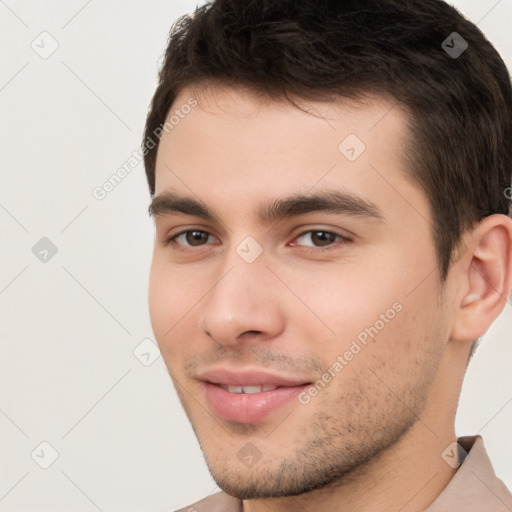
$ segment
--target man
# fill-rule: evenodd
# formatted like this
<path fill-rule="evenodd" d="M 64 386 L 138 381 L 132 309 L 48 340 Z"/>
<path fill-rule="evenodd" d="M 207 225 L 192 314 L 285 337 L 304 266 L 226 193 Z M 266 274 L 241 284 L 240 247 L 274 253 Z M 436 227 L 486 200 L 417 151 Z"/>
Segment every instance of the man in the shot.
<path fill-rule="evenodd" d="M 196 434 L 212 476 L 223 491 L 181 510 L 199 511 L 395 511 L 512 510 L 512 496 L 493 471 L 480 436 L 455 439 L 454 419 L 463 377 L 474 346 L 506 306 L 512 287 L 512 223 L 510 212 L 512 153 L 512 90 L 505 64 L 479 30 L 451 7 L 438 0 L 327 0 L 219 0 L 200 8 L 174 25 L 144 133 L 145 161 L 156 231 L 148 301 L 154 333 L 182 404 Z"/>

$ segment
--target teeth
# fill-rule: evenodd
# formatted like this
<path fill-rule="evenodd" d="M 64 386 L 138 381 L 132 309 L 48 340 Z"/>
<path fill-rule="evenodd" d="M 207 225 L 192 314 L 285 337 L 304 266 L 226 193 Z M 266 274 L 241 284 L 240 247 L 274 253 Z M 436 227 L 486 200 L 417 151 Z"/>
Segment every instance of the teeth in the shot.
<path fill-rule="evenodd" d="M 241 388 L 243 391 L 243 393 L 248 394 L 257 393 L 262 391 L 262 387 L 260 386 L 245 386 Z"/>
<path fill-rule="evenodd" d="M 261 392 L 271 391 L 277 388 L 278 386 L 271 385 L 257 386 L 226 386 L 220 386 L 232 393 L 236 393 L 240 394 L 242 393 L 247 394 L 251 394 Z"/>

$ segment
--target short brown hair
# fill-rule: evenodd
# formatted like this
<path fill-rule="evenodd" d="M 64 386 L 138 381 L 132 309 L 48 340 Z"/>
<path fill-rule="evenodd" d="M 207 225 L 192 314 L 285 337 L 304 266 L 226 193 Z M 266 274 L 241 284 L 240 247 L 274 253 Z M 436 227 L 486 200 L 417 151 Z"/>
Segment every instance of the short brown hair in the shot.
<path fill-rule="evenodd" d="M 446 278 L 454 250 L 465 231 L 487 216 L 496 213 L 510 215 L 510 200 L 506 191 L 510 190 L 512 170 L 512 91 L 509 73 L 502 59 L 480 30 L 452 7 L 439 0 L 216 0 L 179 19 L 171 29 L 164 60 L 159 72 L 159 82 L 148 113 L 143 140 L 144 146 L 164 123 L 175 98 L 184 88 L 213 82 L 242 86 L 271 98 L 321 99 L 333 94 L 346 97 L 374 93 L 390 97 L 404 105 L 410 113 L 411 146 L 407 150 L 413 178 L 424 191 L 430 203 L 433 220 L 432 232 L 442 280 Z M 158 141 L 151 149 L 145 150 L 144 163 L 151 196 L 155 191 L 155 169 Z"/>

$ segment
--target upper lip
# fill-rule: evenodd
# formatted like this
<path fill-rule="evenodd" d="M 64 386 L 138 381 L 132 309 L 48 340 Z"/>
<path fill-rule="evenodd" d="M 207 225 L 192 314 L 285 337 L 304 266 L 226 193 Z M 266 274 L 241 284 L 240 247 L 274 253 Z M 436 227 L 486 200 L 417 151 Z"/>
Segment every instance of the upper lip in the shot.
<path fill-rule="evenodd" d="M 261 386 L 265 385 L 286 386 L 298 386 L 312 383 L 308 380 L 289 377 L 263 371 L 247 370 L 231 370 L 224 368 L 214 368 L 198 373 L 197 378 L 210 383 L 231 386 Z"/>

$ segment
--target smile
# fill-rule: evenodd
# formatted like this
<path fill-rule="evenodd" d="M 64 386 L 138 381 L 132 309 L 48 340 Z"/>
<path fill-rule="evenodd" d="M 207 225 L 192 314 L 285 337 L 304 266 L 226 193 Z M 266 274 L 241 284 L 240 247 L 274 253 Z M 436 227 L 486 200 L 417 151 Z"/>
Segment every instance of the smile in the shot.
<path fill-rule="evenodd" d="M 221 387 L 231 393 L 246 394 L 252 394 L 262 392 L 266 392 L 275 390 L 279 386 L 273 385 L 251 386 L 232 386 L 224 385 L 220 384 L 220 388 Z"/>

